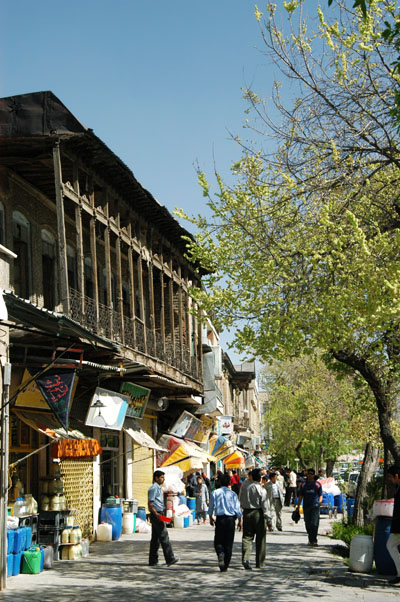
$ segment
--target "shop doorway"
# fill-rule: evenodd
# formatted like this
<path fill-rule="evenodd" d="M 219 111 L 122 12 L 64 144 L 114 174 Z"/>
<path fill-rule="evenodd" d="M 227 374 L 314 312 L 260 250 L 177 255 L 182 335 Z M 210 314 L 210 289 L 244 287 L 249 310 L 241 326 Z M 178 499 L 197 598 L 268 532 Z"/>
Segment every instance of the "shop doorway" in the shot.
<path fill-rule="evenodd" d="M 120 433 L 108 432 L 101 435 L 101 446 L 103 450 L 100 461 L 101 477 L 101 500 L 103 504 L 108 496 L 123 497 L 124 485 L 123 478 L 123 451 L 120 444 Z"/>

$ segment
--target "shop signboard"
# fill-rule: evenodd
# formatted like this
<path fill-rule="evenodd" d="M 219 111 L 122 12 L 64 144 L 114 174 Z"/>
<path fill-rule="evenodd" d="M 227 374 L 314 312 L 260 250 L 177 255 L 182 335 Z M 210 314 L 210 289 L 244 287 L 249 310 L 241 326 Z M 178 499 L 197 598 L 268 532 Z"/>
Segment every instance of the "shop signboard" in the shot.
<path fill-rule="evenodd" d="M 147 388 L 129 382 L 125 382 L 121 385 L 120 392 L 128 397 L 128 403 L 129 405 L 125 416 L 137 419 L 142 419 L 148 402 L 151 390 Z"/>
<path fill-rule="evenodd" d="M 68 432 L 69 422 L 69 413 L 76 374 L 74 370 L 63 371 L 57 370 L 58 371 L 48 370 L 41 376 L 35 379 L 36 383 L 49 407 L 63 428 Z"/>
<path fill-rule="evenodd" d="M 210 434 L 213 428 L 215 420 L 206 416 L 202 416 L 201 420 L 201 424 L 193 440 L 200 443 L 207 443 Z"/>
<path fill-rule="evenodd" d="M 31 408 L 50 411 L 50 408 L 37 384 L 35 380 L 33 380 L 34 376 L 26 368 L 23 374 L 22 381 L 19 387 L 21 391 L 17 396 L 15 402 L 15 407 L 24 408 Z M 73 382 L 71 399 L 73 399 L 78 382 L 78 376 L 76 376 Z M 29 383 L 25 387 L 23 383 Z M 13 394 L 17 392 L 14 390 Z"/>
<path fill-rule="evenodd" d="M 97 387 L 91 401 L 85 423 L 85 425 L 94 427 L 117 430 L 121 430 L 123 425 L 128 407 L 129 400 L 128 396 L 122 394 L 117 392 Z"/>
<path fill-rule="evenodd" d="M 184 411 L 180 416 L 173 426 L 169 432 L 174 435 L 178 437 L 185 438 L 193 440 L 194 439 L 202 424 L 202 421 L 194 416 L 190 412 Z"/>
<path fill-rule="evenodd" d="M 221 416 L 220 420 L 221 426 L 221 434 L 224 435 L 229 435 L 233 434 L 233 416 L 229 415 L 223 415 L 225 416 Z"/>

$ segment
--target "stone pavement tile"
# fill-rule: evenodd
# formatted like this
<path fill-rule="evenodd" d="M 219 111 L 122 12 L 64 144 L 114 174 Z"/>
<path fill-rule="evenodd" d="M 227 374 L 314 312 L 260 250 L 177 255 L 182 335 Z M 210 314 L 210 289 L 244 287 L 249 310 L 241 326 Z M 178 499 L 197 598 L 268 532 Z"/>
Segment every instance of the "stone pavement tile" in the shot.
<path fill-rule="evenodd" d="M 275 602 L 311 602 L 315 600 L 330 602 L 389 602 L 399 600 L 400 588 L 388 587 L 386 581 L 372 575 L 352 575 L 340 557 L 332 555 L 331 550 L 335 542 L 324 535 L 330 528 L 330 520 L 322 520 L 318 548 L 308 547 L 303 522 L 292 524 L 288 510 L 284 515 L 284 531 L 268 534 L 266 566 L 259 570 L 245 571 L 241 564 L 241 534 L 236 532 L 232 561 L 227 573 L 220 573 L 213 545 L 214 530 L 208 525 L 194 526 L 188 529 L 170 529 L 169 532 L 175 554 L 181 558 L 180 563 L 171 567 L 152 568 L 147 566 L 150 534 L 135 534 L 124 536 L 117 542 L 92 544 L 89 558 L 78 561 L 57 562 L 53 569 L 37 575 L 20 575 L 9 580 L 9 589 L 0 593 L 0 602 L 120 602 L 153 602 L 160 599 L 164 602 L 204 602 L 208 600 L 220 602 L 259 602 L 266 599 Z M 255 564 L 254 553 L 251 562 Z"/>

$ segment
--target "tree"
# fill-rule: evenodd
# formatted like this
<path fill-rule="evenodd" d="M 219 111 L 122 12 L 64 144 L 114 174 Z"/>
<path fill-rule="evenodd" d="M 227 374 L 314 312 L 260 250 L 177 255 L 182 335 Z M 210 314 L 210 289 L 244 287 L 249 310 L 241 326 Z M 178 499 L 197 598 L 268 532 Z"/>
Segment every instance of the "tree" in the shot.
<path fill-rule="evenodd" d="M 281 455 L 293 462 L 297 456 L 303 466 L 312 465 L 319 470 L 327 462 L 327 476 L 329 476 L 337 457 L 351 449 L 362 448 L 367 440 L 375 443 L 380 436 L 376 427 L 376 412 L 368 388 L 360 383 L 355 383 L 353 377 L 346 375 L 338 375 L 326 366 L 319 354 L 313 356 L 306 356 L 282 362 L 275 362 L 272 366 L 262 368 L 262 381 L 268 393 L 269 409 L 266 421 L 269 429 L 272 433 L 270 452 Z"/>
<path fill-rule="evenodd" d="M 218 192 L 212 196 L 205 174 L 198 175 L 213 216 L 209 223 L 204 217 L 189 218 L 199 229 L 196 243 L 188 241 L 188 255 L 211 272 L 206 282 L 206 290 L 193 293 L 202 310 L 211 312 L 219 326 L 238 325 L 234 342 L 237 348 L 267 361 L 288 359 L 322 349 L 331 362 L 339 363 L 361 376 L 370 388 L 376 402 L 381 438 L 396 460 L 400 463 L 400 450 L 393 415 L 399 391 L 400 363 L 400 261 L 400 156 L 395 128 L 391 114 L 398 77 L 391 71 L 392 49 L 382 38 L 382 25 L 391 7 L 383 0 L 376 0 L 371 6 L 366 21 L 346 7 L 336 6 L 337 21 L 329 22 L 321 9 L 317 9 L 318 24 L 302 14 L 304 2 L 287 2 L 288 32 L 281 32 L 276 24 L 274 5 L 269 4 L 266 19 L 257 8 L 256 13 L 267 52 L 279 67 L 284 78 L 293 80 L 299 97 L 287 108 L 280 97 L 278 83 L 275 88 L 274 103 L 281 116 L 278 124 L 273 122 L 267 105 L 251 89 L 245 92 L 255 120 L 247 123 L 259 145 L 238 140 L 242 147 L 242 157 L 233 167 L 235 185 L 228 187 L 217 173 Z M 268 134 L 277 141 L 273 152 L 262 142 Z"/>

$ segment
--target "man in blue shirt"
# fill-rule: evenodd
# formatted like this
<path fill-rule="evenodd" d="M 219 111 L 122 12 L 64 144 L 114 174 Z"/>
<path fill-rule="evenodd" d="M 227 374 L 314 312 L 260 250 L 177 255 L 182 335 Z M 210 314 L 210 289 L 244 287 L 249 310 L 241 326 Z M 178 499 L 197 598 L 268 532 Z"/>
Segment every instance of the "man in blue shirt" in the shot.
<path fill-rule="evenodd" d="M 159 566 L 158 557 L 158 552 L 159 546 L 161 543 L 167 567 L 177 563 L 179 559 L 175 557 L 173 553 L 165 523 L 161 519 L 165 509 L 163 492 L 161 486 L 164 482 L 165 478 L 165 473 L 160 470 L 156 470 L 153 475 L 153 484 L 148 490 L 148 506 L 150 513 L 150 520 L 152 527 L 152 533 L 150 545 L 149 562 L 149 566 Z"/>
<path fill-rule="evenodd" d="M 228 488 L 230 481 L 230 476 L 224 473 L 220 478 L 222 487 L 214 491 L 211 495 L 208 511 L 210 519 L 211 526 L 215 526 L 214 546 L 218 559 L 219 568 L 223 572 L 227 571 L 231 558 L 234 538 L 236 517 L 238 520 L 238 528 L 241 529 L 241 517 L 242 515 L 237 494 Z M 213 514 L 217 517 L 214 522 Z"/>
<path fill-rule="evenodd" d="M 311 467 L 307 472 L 307 480 L 301 485 L 298 503 L 299 508 L 303 499 L 303 511 L 306 529 L 309 540 L 309 545 L 314 546 L 318 546 L 317 539 L 320 515 L 320 505 L 322 502 L 322 488 L 320 483 L 315 478 L 315 470 Z"/>

